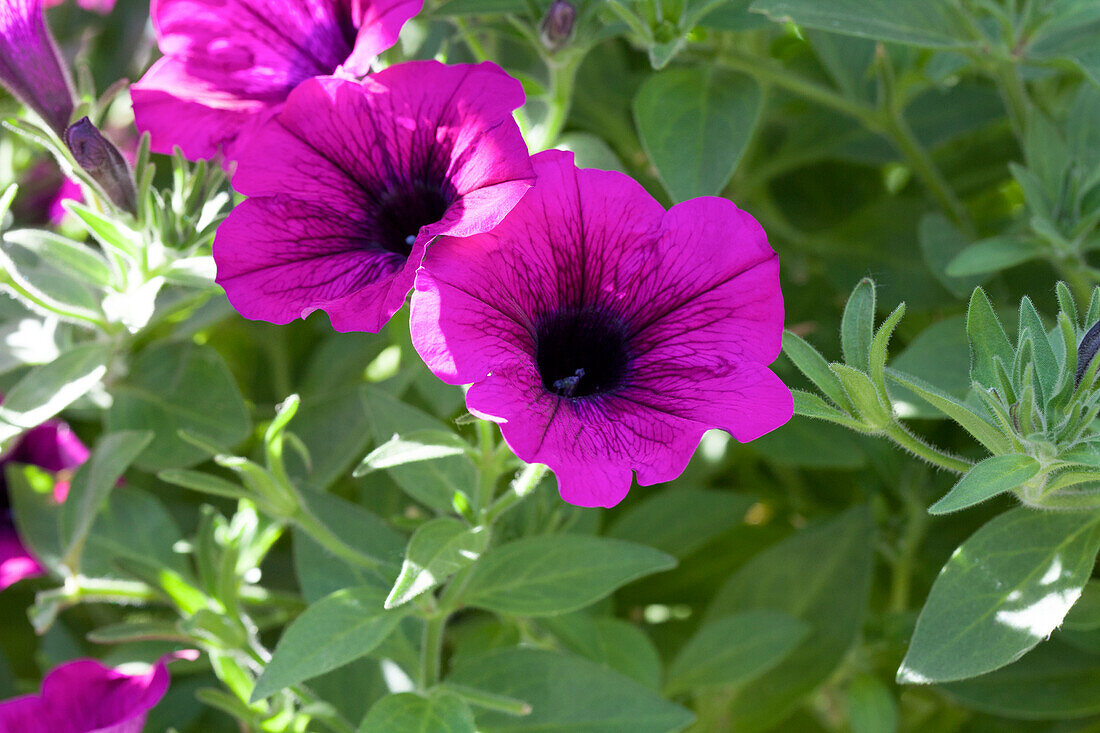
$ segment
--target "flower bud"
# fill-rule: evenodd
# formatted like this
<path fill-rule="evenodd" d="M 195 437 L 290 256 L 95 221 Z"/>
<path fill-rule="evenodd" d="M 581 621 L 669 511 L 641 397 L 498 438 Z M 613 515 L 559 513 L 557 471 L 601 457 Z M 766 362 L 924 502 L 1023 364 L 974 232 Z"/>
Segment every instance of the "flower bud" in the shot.
<path fill-rule="evenodd" d="M 98 183 L 111 201 L 120 208 L 131 213 L 136 213 L 136 200 L 137 196 L 133 176 L 125 159 L 114 144 L 105 138 L 86 115 L 65 130 L 64 140 L 78 164 Z"/>
<path fill-rule="evenodd" d="M 1082 340 L 1078 348 L 1077 357 L 1077 366 L 1075 384 L 1080 384 L 1092 361 L 1100 350 L 1100 321 L 1099 321 L 1091 327 Z"/>
<path fill-rule="evenodd" d="M 67 68 L 60 57 L 55 43 L 46 25 L 41 0 L 0 0 L 0 83 L 34 111 L 61 137 L 70 120 L 74 108 L 72 83 Z"/>
<path fill-rule="evenodd" d="M 555 51 L 561 49 L 568 41 L 573 29 L 577 12 L 574 6 L 565 0 L 554 0 L 540 26 L 540 38 L 548 50 Z"/>

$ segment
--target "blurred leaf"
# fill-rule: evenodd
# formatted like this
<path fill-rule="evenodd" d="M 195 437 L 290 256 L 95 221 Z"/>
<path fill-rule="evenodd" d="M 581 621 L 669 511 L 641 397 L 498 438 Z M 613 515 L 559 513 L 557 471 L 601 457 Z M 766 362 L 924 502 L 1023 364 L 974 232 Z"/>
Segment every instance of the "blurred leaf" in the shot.
<path fill-rule="evenodd" d="M 621 161 L 615 153 L 603 139 L 593 134 L 584 132 L 571 132 L 559 137 L 555 148 L 573 152 L 575 157 L 575 163 L 578 168 L 592 168 L 604 170 L 626 172 Z"/>
<path fill-rule="evenodd" d="M 1100 628 L 1100 580 L 1089 580 L 1085 586 L 1081 596 L 1066 615 L 1062 628 L 1075 631 L 1089 631 Z"/>
<path fill-rule="evenodd" d="M 894 733 L 898 728 L 898 708 L 897 703 L 889 687 L 877 678 L 866 674 L 856 674 L 848 685 L 847 696 L 848 714 L 853 733 Z"/>
<path fill-rule="evenodd" d="M 972 44 L 959 15 L 962 11 L 944 0 L 756 0 L 749 10 L 764 13 L 774 21 L 790 20 L 800 25 L 832 32 L 923 47 L 958 47 Z"/>
<path fill-rule="evenodd" d="M 568 534 L 526 537 L 491 549 L 467 573 L 462 598 L 465 604 L 501 613 L 530 616 L 564 613 L 585 607 L 608 595 L 620 586 L 640 577 L 675 567 L 676 559 L 652 548 L 625 541 Z"/>
<path fill-rule="evenodd" d="M 829 364 L 815 348 L 799 336 L 791 331 L 783 331 L 783 351 L 793 364 L 825 395 L 843 410 L 850 410 L 853 406 L 839 378 L 830 368 Z"/>
<path fill-rule="evenodd" d="M 76 275 L 96 286 L 105 287 L 112 285 L 113 278 L 109 265 L 99 252 L 83 243 L 78 242 L 49 231 L 32 229 L 22 229 L 3 233 L 5 240 L 16 244 L 32 252 L 46 262 L 63 272 Z"/>
<path fill-rule="evenodd" d="M 417 430 L 395 436 L 370 452 L 361 462 L 352 474 L 357 477 L 365 475 L 373 471 L 413 463 L 466 454 L 470 449 L 466 442 L 450 431 L 427 430 Z"/>
<path fill-rule="evenodd" d="M 752 442 L 751 449 L 777 464 L 816 468 L 854 469 L 863 466 L 867 460 L 867 456 L 859 442 L 848 429 L 803 417 L 796 416 L 784 426 Z"/>
<path fill-rule="evenodd" d="M 743 521 L 745 514 L 755 499 L 726 491 L 670 488 L 647 497 L 620 514 L 605 533 L 610 537 L 645 544 L 680 558 L 685 557 L 717 536 Z"/>
<path fill-rule="evenodd" d="M 525 0 L 449 0 L 435 10 L 435 14 L 440 16 L 457 15 L 469 15 L 484 14 L 488 15 L 510 13 L 525 13 L 529 7 Z"/>
<path fill-rule="evenodd" d="M 651 689 L 659 689 L 661 674 L 661 659 L 653 643 L 639 626 L 617 618 L 595 617 L 583 612 L 547 617 L 540 622 L 555 636 L 565 649 L 621 674 Z"/>
<path fill-rule="evenodd" d="M 285 629 L 251 696 L 253 702 L 270 696 L 285 688 L 341 666 L 369 653 L 393 631 L 403 616 L 403 611 L 383 609 L 384 593 L 372 586 L 359 586 L 338 591 L 312 604 Z"/>
<path fill-rule="evenodd" d="M 942 285 L 958 298 L 966 298 L 976 286 L 986 278 L 982 276 L 956 277 L 948 272 L 948 266 L 971 241 L 944 216 L 938 213 L 928 213 L 920 219 L 918 234 L 921 250 L 928 268 Z"/>
<path fill-rule="evenodd" d="M 87 392 L 101 380 L 106 373 L 111 351 L 109 344 L 97 343 L 85 343 L 69 349 L 52 361 L 32 369 L 6 394 L 0 408 L 0 443 L 6 442 L 27 429 L 37 426 L 55 415 Z"/>
<path fill-rule="evenodd" d="M 121 557 L 136 557 L 153 561 L 180 574 L 187 574 L 189 567 L 187 556 L 176 551 L 175 545 L 182 537 L 173 516 L 156 496 L 132 486 L 127 486 L 111 494 L 104 509 L 98 514 L 87 538 L 81 559 L 81 569 L 85 574 L 98 577 L 117 575 L 113 568 L 114 559 Z"/>
<path fill-rule="evenodd" d="M 945 514 L 967 508 L 1005 492 L 1015 489 L 1039 473 L 1041 465 L 1029 455 L 1012 454 L 989 457 L 972 467 L 952 488 L 946 495 L 929 507 L 929 514 Z"/>
<path fill-rule="evenodd" d="M 674 69 L 651 76 L 640 88 L 633 104 L 635 121 L 645 149 L 671 196 L 677 201 L 720 193 L 730 179 L 759 119 L 762 95 L 756 83 L 748 78 L 712 67 Z"/>
<path fill-rule="evenodd" d="M 908 652 L 897 675 L 900 682 L 921 684 L 962 679 L 983 674 L 1013 662 L 1045 638 L 1061 623 L 1092 571 L 1100 541 L 1100 517 L 1073 513 L 1046 513 L 1020 507 L 1000 515 L 982 527 L 956 550 L 937 578 L 919 618 Z"/>
<path fill-rule="evenodd" d="M 707 612 L 706 621 L 757 609 L 783 612 L 808 624 L 811 634 L 772 670 L 739 688 L 729 710 L 731 729 L 743 733 L 767 730 L 787 717 L 803 698 L 824 682 L 844 657 L 862 627 L 871 582 L 874 536 L 874 524 L 867 506 L 856 506 L 833 518 L 802 529 L 784 541 L 755 556 L 722 585 Z"/>
<path fill-rule="evenodd" d="M 4 468 L 8 496 L 13 509 L 14 524 L 18 529 L 18 536 L 35 559 L 45 567 L 56 570 L 59 566 L 63 548 L 61 539 L 60 520 L 61 506 L 53 496 L 55 476 L 35 466 L 8 463 Z"/>
<path fill-rule="evenodd" d="M 308 469 L 296 451 L 286 451 L 287 471 L 297 485 L 305 485 L 314 490 L 323 491 L 341 478 L 361 455 L 371 440 L 371 434 L 366 404 L 362 388 L 357 384 L 303 397 L 301 406 L 287 430 L 302 440 L 309 452 L 310 464 Z"/>
<path fill-rule="evenodd" d="M 1100 657 L 1076 649 L 1056 639 L 1040 646 L 1012 665 L 977 678 L 937 687 L 952 699 L 965 707 L 1015 719 L 1075 719 L 1100 713 L 1100 696 L 1095 695 L 1100 686 Z"/>
<path fill-rule="evenodd" d="M 892 368 L 914 375 L 938 387 L 957 399 L 963 399 L 970 388 L 969 370 L 970 366 L 970 355 L 963 316 L 950 316 L 927 327 L 909 341 L 908 345 L 890 362 Z M 905 417 L 942 417 L 942 413 L 932 408 L 905 388 L 898 387 L 891 391 L 895 402 L 902 400 L 907 401 Z"/>
<path fill-rule="evenodd" d="M 396 566 L 404 546 L 404 538 L 379 517 L 360 506 L 331 493 L 307 490 L 300 493 L 305 510 L 333 533 L 346 546 L 379 562 Z"/>
<path fill-rule="evenodd" d="M 693 716 L 688 710 L 662 699 L 656 692 L 614 672 L 583 659 L 547 651 L 528 648 L 505 648 L 461 660 L 447 680 L 525 701 L 533 708 L 530 715 L 520 718 L 497 712 L 488 711 L 478 715 L 478 729 L 484 733 L 522 733 L 527 730 L 545 733 L 671 733 L 682 730 L 691 723 Z"/>
<path fill-rule="evenodd" d="M 476 472 L 473 464 L 465 455 L 454 455 L 436 460 L 395 466 L 387 470 L 400 487 L 413 498 L 437 510 L 447 513 L 452 511 L 453 498 L 456 493 L 466 494 L 476 483 Z M 388 442 L 393 436 L 418 431 L 429 430 L 443 433 L 449 432 L 448 427 L 425 413 L 401 402 L 378 388 L 366 389 L 368 410 L 375 439 L 380 443 Z"/>
<path fill-rule="evenodd" d="M 473 714 L 466 702 L 455 694 L 443 691 L 436 691 L 424 696 L 413 693 L 392 694 L 382 698 L 371 708 L 359 727 L 359 733 L 466 733 L 475 733 L 475 724 Z"/>
<path fill-rule="evenodd" d="M 750 610 L 728 616 L 704 625 L 684 646 L 670 665 L 666 689 L 668 695 L 677 695 L 712 686 L 743 684 L 758 677 L 774 667 L 796 648 L 809 634 L 810 626 L 783 613 L 763 610 Z"/>
<path fill-rule="evenodd" d="M 134 464 L 150 471 L 191 466 L 209 457 L 206 452 L 179 437 L 179 431 L 186 431 L 212 445 L 228 449 L 246 438 L 251 428 L 251 421 L 238 387 L 220 354 L 212 348 L 188 342 L 170 342 L 153 345 L 141 352 L 132 365 L 128 377 L 113 388 L 114 401 L 107 415 L 106 423 L 108 431 L 133 430 L 153 430 L 155 438 Z"/>
<path fill-rule="evenodd" d="M 442 516 L 419 526 L 410 539 L 400 573 L 385 602 L 386 609 L 403 605 L 419 595 L 442 583 L 453 574 L 475 562 L 485 550 L 489 541 L 489 530 L 485 527 L 471 527 L 462 521 Z"/>
<path fill-rule="evenodd" d="M 946 269 L 947 276 L 958 277 L 995 273 L 1035 259 L 1041 259 L 1047 256 L 1046 248 L 1034 239 L 1011 236 L 997 236 L 969 245 L 950 261 Z"/>
<path fill-rule="evenodd" d="M 96 442 L 87 461 L 79 468 L 74 476 L 60 515 L 62 543 L 66 554 L 79 551 L 80 547 L 111 490 L 129 467 L 154 438 L 150 431 L 125 431 L 106 435 Z"/>

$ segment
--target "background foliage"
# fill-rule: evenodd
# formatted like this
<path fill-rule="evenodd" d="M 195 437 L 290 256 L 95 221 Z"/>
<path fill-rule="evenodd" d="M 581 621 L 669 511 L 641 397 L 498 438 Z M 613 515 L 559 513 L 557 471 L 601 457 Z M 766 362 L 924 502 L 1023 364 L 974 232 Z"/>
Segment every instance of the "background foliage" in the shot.
<path fill-rule="evenodd" d="M 169 648 L 200 647 L 202 659 L 174 665 L 171 691 L 149 719 L 148 730 L 521 731 L 1072 731 L 1100 730 L 1100 584 L 1092 578 L 1100 537 L 1097 368 L 1080 342 L 1100 316 L 1100 51 L 1100 2 L 1069 0 L 578 0 L 571 35 L 539 34 L 550 4 L 541 0 L 431 1 L 384 59 L 494 60 L 523 81 L 529 99 L 518 115 L 530 146 L 573 149 L 579 165 L 627 171 L 666 205 L 700 195 L 725 195 L 759 219 L 781 257 L 788 330 L 778 372 L 796 390 L 796 418 L 750 446 L 711 433 L 680 480 L 633 492 L 611 511 L 566 506 L 536 468 L 518 466 L 491 426 L 465 417 L 461 391 L 438 383 L 417 359 L 400 313 L 380 335 L 334 333 L 322 315 L 281 327 L 241 320 L 213 286 L 209 242 L 232 197 L 217 167 L 137 153 L 138 216 L 121 218 L 93 194 L 48 232 L 33 194 L 52 177 L 43 145 L 65 161 L 66 151 L 1 98 L 0 183 L 19 182 L 3 199 L 3 267 L 0 441 L 60 412 L 94 450 L 63 506 L 47 499 L 55 476 L 10 465 L 7 485 L 20 532 L 52 576 L 20 584 L 0 596 L 0 694 L 27 692 L 50 666 L 77 656 L 150 661 Z M 77 67 L 90 116 L 121 143 L 133 135 L 119 78 L 136 79 L 154 54 L 144 2 L 124 0 L 104 19 L 65 5 L 50 11 L 50 23 Z"/>

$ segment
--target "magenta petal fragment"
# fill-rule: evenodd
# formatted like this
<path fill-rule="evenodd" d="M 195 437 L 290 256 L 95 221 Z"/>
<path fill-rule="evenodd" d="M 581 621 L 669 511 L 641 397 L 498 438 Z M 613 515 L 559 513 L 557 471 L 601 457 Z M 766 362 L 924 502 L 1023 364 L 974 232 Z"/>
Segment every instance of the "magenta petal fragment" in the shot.
<path fill-rule="evenodd" d="M 0 0 L 0 86 L 5 87 L 41 117 L 59 137 L 63 134 L 71 119 L 74 107 L 72 85 L 67 67 L 61 58 L 44 18 L 42 0 Z"/>
<path fill-rule="evenodd" d="M 284 323 L 319 309 L 327 311 L 336 330 L 378 331 L 404 303 L 427 244 L 437 235 L 485 233 L 501 221 L 532 185 L 533 173 L 525 144 L 510 113 L 524 101 L 521 85 L 493 64 L 448 66 L 431 61 L 400 64 L 360 82 L 334 77 L 311 79 L 294 90 L 281 113 L 257 132 L 239 158 L 233 186 L 250 198 L 231 213 L 218 232 L 213 246 L 218 278 L 233 305 L 246 317 Z"/>
<path fill-rule="evenodd" d="M 168 688 L 169 678 L 166 662 L 177 656 L 193 656 L 187 652 L 165 656 L 145 673 L 129 674 L 107 667 L 93 659 L 81 659 L 55 667 L 43 680 L 41 694 L 28 695 L 0 702 L 0 733 L 140 733 L 149 710 L 159 702 Z"/>
<path fill-rule="evenodd" d="M 292 90 L 301 82 L 312 77 L 340 73 L 358 76 L 367 73 L 376 56 L 396 42 L 402 26 L 422 7 L 422 0 L 154 0 L 151 11 L 160 49 L 165 55 L 132 89 L 137 128 L 151 132 L 153 151 L 168 153 L 178 144 L 189 157 L 212 157 L 221 149 L 231 160 L 249 135 L 266 119 L 278 111 Z"/>
<path fill-rule="evenodd" d="M 723 198 L 695 199 L 666 211 L 634 181 L 619 173 L 576 169 L 571 154 L 551 150 L 533 157 L 538 183 L 492 232 L 463 238 L 444 236 L 431 245 L 416 278 L 411 317 L 413 344 L 435 374 L 449 383 L 472 383 L 466 402 L 472 413 L 501 424 L 502 435 L 520 459 L 547 464 L 556 474 L 563 499 L 584 506 L 613 506 L 626 494 L 634 474 L 643 486 L 671 480 L 682 473 L 706 429 L 721 428 L 746 442 L 784 424 L 793 414 L 789 389 L 766 367 L 780 352 L 783 315 L 777 260 L 756 220 Z"/>
<path fill-rule="evenodd" d="M 40 564 L 26 549 L 20 540 L 13 527 L 8 524 L 2 524 L 0 528 L 0 590 L 3 590 L 22 579 L 42 575 L 44 571 Z"/>

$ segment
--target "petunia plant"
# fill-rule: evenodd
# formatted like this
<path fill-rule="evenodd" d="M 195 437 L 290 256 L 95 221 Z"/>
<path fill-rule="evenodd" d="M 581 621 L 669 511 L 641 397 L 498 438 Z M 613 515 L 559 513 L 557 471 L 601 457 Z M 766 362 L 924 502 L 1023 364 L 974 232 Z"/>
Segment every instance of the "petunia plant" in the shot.
<path fill-rule="evenodd" d="M 583 733 L 1091 731 L 1100 721 L 1100 267 L 1100 11 L 1092 1 L 1021 0 L 0 0 L 0 661 L 0 733 L 261 733 Z"/>

